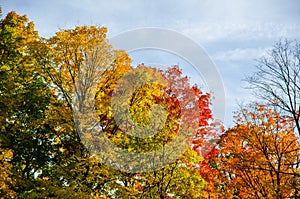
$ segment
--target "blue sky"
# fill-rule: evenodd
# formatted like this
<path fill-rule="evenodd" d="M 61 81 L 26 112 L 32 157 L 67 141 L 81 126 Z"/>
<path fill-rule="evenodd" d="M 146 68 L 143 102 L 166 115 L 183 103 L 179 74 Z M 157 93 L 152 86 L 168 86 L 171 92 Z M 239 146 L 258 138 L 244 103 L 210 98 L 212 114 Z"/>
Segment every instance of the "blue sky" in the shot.
<path fill-rule="evenodd" d="M 226 97 L 226 114 L 225 123 L 227 127 L 232 126 L 232 111 L 236 109 L 236 101 L 242 101 L 247 102 L 256 98 L 250 96 L 250 91 L 243 88 L 245 84 L 242 80 L 245 76 L 251 74 L 255 69 L 255 60 L 263 55 L 277 41 L 283 38 L 300 39 L 300 0 L 287 0 L 283 1 L 273 0 L 223 0 L 154 0 L 150 1 L 134 0 L 126 1 L 108 0 L 53 0 L 49 1 L 33 0 L 4 0 L 0 3 L 4 17 L 7 12 L 14 10 L 21 14 L 27 14 L 30 20 L 34 21 L 36 28 L 43 37 L 53 36 L 57 30 L 72 28 L 76 25 L 103 25 L 109 29 L 108 38 L 115 36 L 122 32 L 138 28 L 149 27 L 166 28 L 185 35 L 203 47 L 215 64 L 223 81 Z M 172 56 L 165 56 L 164 59 L 153 60 L 156 56 L 150 56 L 148 51 L 144 55 L 146 61 L 153 63 L 174 64 L 187 64 L 177 59 L 172 59 Z M 141 53 L 132 54 L 135 62 L 144 61 Z"/>

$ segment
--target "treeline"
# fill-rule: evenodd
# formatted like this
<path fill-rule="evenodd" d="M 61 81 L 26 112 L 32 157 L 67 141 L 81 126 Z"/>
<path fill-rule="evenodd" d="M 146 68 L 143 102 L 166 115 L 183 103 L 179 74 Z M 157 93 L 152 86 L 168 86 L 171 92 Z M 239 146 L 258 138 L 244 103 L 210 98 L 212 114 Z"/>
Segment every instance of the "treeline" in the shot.
<path fill-rule="evenodd" d="M 132 67 L 130 58 L 125 51 L 113 49 L 106 37 L 107 29 L 103 27 L 89 26 L 78 26 L 73 29 L 60 31 L 50 38 L 42 38 L 34 28 L 33 22 L 29 22 L 27 17 L 10 11 L 0 22 L 0 198 L 194 198 L 299 198 L 300 180 L 299 161 L 299 105 L 300 101 L 299 76 L 300 47 L 298 41 L 279 41 L 267 56 L 260 59 L 257 73 L 247 79 L 249 83 L 265 101 L 244 106 L 237 112 L 234 127 L 224 131 L 221 124 L 214 121 L 210 107 L 210 94 L 204 93 L 196 86 L 190 85 L 187 77 L 183 76 L 178 66 L 173 66 L 164 71 L 145 66 Z M 108 140 L 115 146 L 123 150 L 122 154 L 104 143 Z M 123 115 L 120 110 L 124 110 L 128 115 Z M 185 152 L 178 155 L 183 147 Z M 151 115 L 150 108 L 155 116 Z"/>

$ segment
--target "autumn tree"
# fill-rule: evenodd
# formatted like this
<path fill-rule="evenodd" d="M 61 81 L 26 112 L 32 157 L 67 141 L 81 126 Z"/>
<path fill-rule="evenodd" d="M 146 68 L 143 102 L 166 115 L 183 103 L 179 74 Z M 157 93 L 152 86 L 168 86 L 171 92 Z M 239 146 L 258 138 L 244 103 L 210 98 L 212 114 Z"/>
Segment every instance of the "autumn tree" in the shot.
<path fill-rule="evenodd" d="M 215 167 L 219 174 L 216 188 L 219 198 L 299 198 L 299 178 L 300 172 L 299 168 L 300 162 L 299 156 L 300 150 L 299 138 L 294 134 L 293 129 L 295 128 L 293 118 L 282 114 L 282 112 L 264 105 L 257 104 L 253 104 L 244 108 L 236 115 L 236 125 L 232 128 L 227 130 L 223 136 L 219 144 L 220 150 L 220 154 L 214 159 Z"/>
<path fill-rule="evenodd" d="M 300 44 L 298 40 L 283 40 L 276 43 L 271 50 L 268 51 L 266 56 L 263 57 L 258 60 L 257 72 L 250 76 L 246 79 L 249 83 L 250 87 L 256 91 L 255 94 L 261 98 L 269 103 L 270 105 L 278 107 L 283 110 L 291 116 L 294 120 L 298 135 L 300 135 L 300 124 L 299 120 L 300 114 L 300 68 Z"/>
<path fill-rule="evenodd" d="M 64 106 L 58 98 L 54 91 L 48 83 L 41 64 L 45 60 L 40 55 L 43 45 L 37 31 L 34 30 L 34 24 L 28 21 L 27 16 L 20 16 L 14 12 L 10 12 L 1 22 L 0 27 L 0 35 L 1 39 L 0 46 L 1 59 L 0 64 L 0 107 L 1 111 L 0 116 L 1 127 L 0 140 L 1 162 L 1 188 L 1 197 L 40 198 L 50 197 L 65 198 L 66 192 L 71 196 L 83 197 L 71 189 L 63 186 L 65 182 L 61 180 L 62 174 L 60 165 L 61 161 L 68 157 L 64 152 L 66 148 L 70 154 L 76 145 L 70 143 L 71 126 L 69 120 L 72 116 L 70 111 L 69 118 L 65 116 L 60 120 L 55 119 L 63 116 L 60 114 L 64 112 Z"/>
<path fill-rule="evenodd" d="M 55 36 L 48 39 L 40 38 L 32 23 L 24 16 L 11 12 L 0 23 L 0 121 L 1 125 L 0 138 L 0 197 L 42 198 L 199 198 L 203 196 L 202 190 L 206 182 L 202 178 L 199 165 L 203 158 L 212 148 L 208 141 L 217 138 L 210 108 L 210 94 L 201 92 L 198 87 L 189 84 L 188 77 L 183 77 L 179 67 L 171 67 L 164 71 L 142 65 L 137 67 L 130 66 L 131 60 L 125 51 L 113 49 L 106 38 L 106 27 L 83 26 L 57 32 Z M 105 151 L 104 144 L 98 135 L 104 135 L 117 147 L 132 154 L 153 154 L 143 159 L 134 159 L 133 163 L 124 155 L 125 164 L 118 162 L 121 154 L 114 155 L 113 151 Z M 144 169 L 128 172 L 124 169 L 132 169 L 136 164 Z M 95 152 L 111 153 L 105 160 Z M 95 117 L 93 123 L 78 123 L 81 119 L 88 120 Z M 128 107 L 128 113 L 125 117 L 118 111 Z M 127 100 L 125 95 L 135 83 L 134 89 Z M 147 84 L 139 85 L 136 81 L 141 82 L 150 80 Z M 157 81 L 155 77 L 160 77 L 163 81 Z M 75 113 L 85 113 L 84 117 Z M 176 149 L 184 149 L 181 154 Z M 92 108 L 92 115 L 87 108 Z M 181 138 L 170 145 L 176 138 Z M 115 164 L 107 164 L 107 160 Z"/>
<path fill-rule="evenodd" d="M 46 119 L 46 111 L 51 99 L 51 91 L 41 75 L 39 74 L 37 58 L 32 51 L 34 44 L 40 40 L 38 34 L 34 29 L 34 24 L 28 21 L 27 16 L 19 16 L 14 12 L 10 12 L 0 23 L 0 54 L 1 58 L 0 63 L 0 121 L 1 125 L 0 138 L 0 149 L 3 156 L 1 163 L 6 168 L 0 172 L 6 171 L 8 173 L 1 173 L 1 176 L 8 176 L 6 181 L 7 188 L 17 193 L 19 197 L 27 197 L 27 193 L 31 192 L 37 185 L 36 179 L 36 175 L 41 172 L 47 172 L 51 163 L 56 149 L 52 139 L 54 138 L 54 129 L 51 129 Z"/>
<path fill-rule="evenodd" d="M 12 166 L 12 165 L 9 161 L 12 157 L 12 151 L 8 149 L 4 149 L 0 148 L 0 166 L 1 164 L 0 171 L 0 198 L 7 197 L 16 197 L 16 192 L 10 187 L 13 183 L 14 185 L 14 179 L 11 178 Z"/>
<path fill-rule="evenodd" d="M 75 29 L 62 31 L 45 43 L 45 47 L 48 51 L 46 63 L 43 69 L 55 87 L 57 94 L 65 105 L 66 114 L 71 115 L 70 111 L 86 111 L 84 104 L 86 98 L 93 99 L 97 125 L 93 126 L 95 121 L 88 124 L 99 131 L 83 135 L 93 137 L 88 142 L 84 142 L 85 146 L 91 151 L 104 143 L 98 137 L 99 133 L 104 134 L 117 146 L 131 152 L 142 153 L 160 148 L 179 133 L 180 112 L 190 113 L 190 117 L 195 113 L 195 118 L 184 117 L 188 127 L 188 121 L 195 123 L 195 129 L 190 128 L 190 135 L 205 134 L 205 126 L 212 117 L 209 107 L 209 95 L 201 92 L 198 88 L 188 85 L 188 77 L 181 77 L 181 71 L 177 68 L 170 69 L 166 74 L 160 73 L 168 78 L 173 78 L 178 85 L 173 85 L 173 90 L 168 87 L 162 87 L 157 84 L 146 85 L 136 90 L 130 107 L 131 115 L 136 122 L 145 122 L 145 126 L 149 121 L 148 108 L 159 102 L 169 111 L 167 123 L 169 127 L 164 128 L 163 133 L 146 139 L 130 136 L 127 129 L 122 128 L 116 121 L 112 111 L 111 100 L 121 77 L 136 70 L 130 66 L 130 60 L 125 52 L 112 50 L 105 37 L 106 29 L 94 27 L 76 27 Z M 83 153 L 77 152 L 72 155 L 76 161 L 65 164 L 63 159 L 61 165 L 74 165 L 72 169 L 65 168 L 72 173 L 68 175 L 63 174 L 63 178 L 74 187 L 81 188 L 85 187 L 83 191 L 91 190 L 101 195 L 109 195 L 113 193 L 119 197 L 124 197 L 128 194 L 133 197 L 148 196 L 160 189 L 160 198 L 170 195 L 184 195 L 185 191 L 189 190 L 190 194 L 201 195 L 200 191 L 192 191 L 192 187 L 188 187 L 175 180 L 181 178 L 188 182 L 188 176 L 196 175 L 190 183 L 195 183 L 194 187 L 202 187 L 204 182 L 191 165 L 185 167 L 183 163 L 178 163 L 157 172 L 145 174 L 140 174 L 141 179 L 137 178 L 135 174 L 129 174 L 107 167 L 103 159 L 99 162 L 90 157 L 88 151 Z M 83 136 L 82 131 L 89 129 L 82 125 L 76 126 L 76 114 L 75 121 L 71 121 L 70 125 L 76 127 L 75 131 Z M 188 91 L 195 96 L 189 105 Z M 182 188 L 181 192 L 171 191 L 176 185 Z M 140 73 L 142 79 L 153 78 L 150 74 L 147 78 L 144 73 Z M 95 96 L 90 96 L 88 90 L 94 88 Z M 111 160 L 117 160 L 118 156 L 110 155 Z M 180 108 L 178 100 L 181 100 L 184 107 Z M 198 140 L 194 145 L 200 146 L 200 136 Z M 78 103 L 74 108 L 74 96 Z M 85 119 L 89 119 L 93 116 L 88 114 Z M 85 165 L 82 169 L 78 169 L 79 165 Z M 70 149 L 66 148 L 65 153 L 69 153 Z M 138 182 L 143 178 L 145 183 Z M 146 67 L 138 67 L 146 71 Z M 182 177 L 180 173 L 188 173 Z M 104 149 L 100 148 L 102 152 L 107 153 Z M 77 143 L 77 137 L 73 144 Z M 144 162 L 138 162 L 141 166 Z M 121 100 L 120 104 L 126 102 Z"/>
<path fill-rule="evenodd" d="M 99 195 L 99 192 L 104 193 L 109 192 L 104 185 L 108 186 L 116 173 L 108 171 L 109 169 L 90 156 L 90 154 L 81 141 L 74 122 L 73 114 L 72 97 L 73 93 L 84 96 L 87 88 L 100 79 L 102 74 L 109 68 L 119 64 L 125 67 L 130 67 L 127 63 L 129 59 L 127 55 L 121 51 L 113 51 L 111 47 L 106 40 L 106 28 L 90 27 L 77 27 L 73 30 L 66 30 L 57 32 L 56 36 L 49 39 L 40 39 L 40 42 L 35 43 L 34 55 L 38 57 L 39 69 L 39 74 L 44 78 L 52 92 L 51 104 L 49 105 L 46 113 L 49 126 L 54 129 L 55 136 L 53 143 L 57 144 L 58 150 L 55 154 L 51 168 L 51 172 L 47 172 L 39 174 L 39 180 L 42 182 L 44 191 L 40 192 L 37 197 L 52 197 L 59 198 L 74 197 L 87 198 Z M 87 71 L 93 76 L 88 76 L 89 82 L 82 82 L 75 84 L 77 76 Z M 95 191 L 96 188 L 101 191 Z"/>
<path fill-rule="evenodd" d="M 200 91 L 196 86 L 190 86 L 187 77 L 181 77 L 182 73 L 178 67 L 173 67 L 163 71 L 142 65 L 140 65 L 131 72 L 128 76 L 101 91 L 107 94 L 97 94 L 96 102 L 97 106 L 106 108 L 99 109 L 99 113 L 103 113 L 102 110 L 107 110 L 108 113 L 113 112 L 113 109 L 105 99 L 113 96 L 109 94 L 109 89 L 114 89 L 119 92 L 128 97 L 126 93 L 130 88 L 132 84 L 138 85 L 138 82 L 148 78 L 151 80 L 154 76 L 157 80 L 137 88 L 131 97 L 129 97 L 129 111 L 127 116 L 135 120 L 133 124 L 126 118 L 122 117 L 123 124 L 118 124 L 114 119 L 114 115 L 110 114 L 100 115 L 99 118 L 103 118 L 101 131 L 106 134 L 115 145 L 128 151 L 128 157 L 123 154 L 117 154 L 112 157 L 108 156 L 111 161 L 116 161 L 115 165 L 119 165 L 122 170 L 136 166 L 141 170 L 145 169 L 145 172 L 139 172 L 131 177 L 127 175 L 123 176 L 122 184 L 116 192 L 121 195 L 127 195 L 131 197 L 140 198 L 188 197 L 195 198 L 199 197 L 203 195 L 202 190 L 204 182 L 199 172 L 199 165 L 202 159 L 195 150 L 192 150 L 192 140 L 197 137 L 197 142 L 194 142 L 195 149 L 199 149 L 204 141 L 205 128 L 208 132 L 209 121 L 212 116 L 209 107 L 209 95 Z M 190 140 L 182 140 L 182 142 L 188 142 L 187 148 L 187 152 L 175 159 L 173 164 L 167 165 L 161 165 L 162 163 L 157 157 L 167 160 L 175 152 L 179 153 L 181 150 L 165 150 L 165 153 L 159 153 L 158 151 L 165 148 L 174 138 L 183 133 Z M 139 133 L 138 128 L 135 130 L 137 124 L 151 127 L 144 132 L 148 136 L 144 138 L 139 135 L 133 137 L 133 133 Z M 165 107 L 166 112 L 161 110 L 155 115 L 149 115 L 150 107 L 154 106 L 155 103 Z M 156 128 L 157 123 L 151 123 L 151 119 L 155 119 L 156 122 L 162 119 L 161 114 L 166 114 L 164 125 L 165 127 L 160 130 Z M 157 151 L 154 157 L 150 155 L 145 157 L 129 155 L 136 153 L 149 153 L 149 151 Z M 159 84 L 158 77 L 155 76 L 157 72 L 169 81 L 167 85 Z M 126 101 L 122 96 L 118 95 L 118 106 L 127 106 Z M 123 159 L 122 166 L 116 159 Z M 190 129 L 185 129 L 183 125 L 191 127 Z M 156 131 L 154 135 L 151 129 Z M 152 164 L 153 168 L 148 166 Z M 129 85 L 124 82 L 128 81 Z M 122 88 L 118 88 L 121 84 Z"/>

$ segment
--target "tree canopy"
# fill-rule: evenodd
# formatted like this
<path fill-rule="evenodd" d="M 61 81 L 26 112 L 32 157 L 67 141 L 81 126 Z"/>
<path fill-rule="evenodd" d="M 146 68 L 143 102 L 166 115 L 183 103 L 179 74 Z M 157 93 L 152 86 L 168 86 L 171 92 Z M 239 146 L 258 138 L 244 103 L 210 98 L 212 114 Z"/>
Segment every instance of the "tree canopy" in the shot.
<path fill-rule="evenodd" d="M 73 29 L 58 31 L 55 36 L 48 39 L 39 37 L 38 33 L 34 28 L 33 22 L 29 22 L 27 16 L 21 16 L 11 11 L 0 23 L 1 51 L 0 78 L 0 120 L 1 124 L 0 143 L 1 185 L 0 196 L 4 198 L 75 198 L 176 198 L 181 197 L 198 198 L 204 195 L 203 188 L 206 183 L 200 174 L 199 167 L 202 158 L 196 149 L 200 148 L 213 120 L 210 108 L 210 94 L 201 92 L 197 86 L 190 85 L 187 77 L 183 77 L 179 68 L 175 66 L 163 71 L 142 65 L 135 67 L 130 66 L 131 60 L 125 51 L 113 49 L 106 38 L 107 28 L 92 26 L 78 26 Z M 147 172 L 136 172 L 130 173 L 107 164 L 100 156 L 96 156 L 92 149 L 103 143 L 83 125 L 77 125 L 76 114 L 74 117 L 74 107 L 83 112 L 89 89 L 94 89 L 93 104 L 98 125 L 98 133 L 105 135 L 115 145 L 131 153 L 142 153 L 159 150 L 180 134 L 190 138 L 184 141 L 189 144 L 184 153 L 169 163 Z M 152 116 L 148 114 L 153 110 L 157 120 L 142 132 L 149 133 L 159 119 L 158 115 L 165 112 L 164 125 L 160 132 L 147 138 L 134 136 L 135 131 L 130 131 L 129 123 L 118 123 L 115 116 L 120 108 L 114 109 L 110 104 L 118 89 L 127 90 L 121 86 L 127 74 L 132 74 L 149 82 L 133 91 L 130 104 L 125 104 L 126 100 L 117 100 L 114 105 L 121 107 L 125 105 L 129 106 L 129 116 L 140 126 L 148 126 Z M 168 84 L 163 85 L 153 79 L 154 73 L 168 80 Z M 86 142 L 83 136 L 95 136 Z M 73 106 L 75 98 L 79 102 L 77 107 Z M 162 109 L 152 109 L 158 103 Z M 167 158 L 167 152 L 163 152 L 161 158 Z M 111 156 L 109 160 L 114 161 L 117 157 Z M 150 163 L 146 162 L 136 162 L 141 165 Z M 179 127 L 185 123 L 185 128 Z"/>
<path fill-rule="evenodd" d="M 171 66 L 164 70 L 144 65 L 132 66 L 130 57 L 123 49 L 114 49 L 107 38 L 107 28 L 99 26 L 77 26 L 72 29 L 58 31 L 51 38 L 42 38 L 35 29 L 34 23 L 14 12 L 9 12 L 0 22 L 0 198 L 189 198 L 300 198 L 299 90 L 300 50 L 298 41 L 278 41 L 268 55 L 259 59 L 257 73 L 247 79 L 256 93 L 265 100 L 242 106 L 236 113 L 234 127 L 225 130 L 220 122 L 215 121 L 211 109 L 211 94 L 203 92 L 197 85 L 191 85 L 188 77 L 184 75 L 179 66 Z"/>

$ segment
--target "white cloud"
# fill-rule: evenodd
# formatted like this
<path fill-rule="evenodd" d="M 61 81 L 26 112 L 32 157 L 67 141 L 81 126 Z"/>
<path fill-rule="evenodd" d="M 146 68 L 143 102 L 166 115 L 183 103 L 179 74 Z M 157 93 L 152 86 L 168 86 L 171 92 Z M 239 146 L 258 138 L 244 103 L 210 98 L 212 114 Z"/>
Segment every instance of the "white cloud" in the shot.
<path fill-rule="evenodd" d="M 241 49 L 243 48 L 238 48 L 231 50 L 219 52 L 211 56 L 213 60 L 222 61 L 232 61 L 251 60 L 257 59 L 259 58 L 266 54 L 267 51 L 271 49 L 270 47 L 264 47 L 266 48 L 259 47 L 257 48 L 249 48 Z"/>
<path fill-rule="evenodd" d="M 190 25 L 182 25 L 183 33 L 193 38 L 196 38 L 198 42 L 204 43 L 221 40 L 228 40 L 233 41 L 238 40 L 242 41 L 261 40 L 266 39 L 271 40 L 275 40 L 279 38 L 286 37 L 300 37 L 300 30 L 299 26 L 274 23 L 269 22 L 267 23 L 251 23 L 237 24 L 233 24 L 201 23 L 196 26 Z"/>
<path fill-rule="evenodd" d="M 266 37 L 286 36 L 292 34 L 299 34 L 299 23 L 298 19 L 300 15 L 297 9 L 298 4 L 297 1 L 290 1 L 284 2 L 267 0 L 262 2 L 258 0 L 248 1 L 242 0 L 238 1 L 194 0 L 182 1 L 178 0 L 170 1 L 143 1 L 133 0 L 129 2 L 125 1 L 111 0 L 110 1 L 100 0 L 73 1 L 69 0 L 62 1 L 58 0 L 48 1 L 31 0 L 31 1 L 14 0 L 3 2 L 3 12 L 13 9 L 21 13 L 27 13 L 30 19 L 35 21 L 43 36 L 52 34 L 60 28 L 69 28 L 75 25 L 92 24 L 103 24 L 108 26 L 110 32 L 116 34 L 121 31 L 125 31 L 129 29 L 147 26 L 168 28 L 179 31 L 190 36 L 199 42 L 226 39 L 233 37 L 241 38 Z"/>

